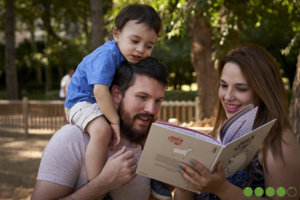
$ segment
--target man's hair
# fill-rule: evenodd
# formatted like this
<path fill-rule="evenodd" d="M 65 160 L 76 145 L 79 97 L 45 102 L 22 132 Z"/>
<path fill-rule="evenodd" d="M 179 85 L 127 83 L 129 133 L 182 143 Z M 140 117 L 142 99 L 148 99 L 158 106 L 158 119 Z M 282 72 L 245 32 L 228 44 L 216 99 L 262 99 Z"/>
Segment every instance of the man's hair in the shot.
<path fill-rule="evenodd" d="M 120 11 L 115 20 L 115 27 L 119 30 L 121 31 L 122 29 L 128 21 L 133 20 L 137 20 L 137 23 L 144 23 L 154 30 L 158 36 L 161 29 L 161 21 L 160 17 L 153 7 L 152 7 L 148 5 L 137 4 L 133 4 L 127 6 Z"/>
<path fill-rule="evenodd" d="M 169 77 L 167 68 L 161 63 L 156 59 L 152 57 L 149 57 L 139 62 L 134 64 L 127 61 L 126 60 L 121 63 L 119 70 L 115 73 L 113 81 L 111 85 L 116 85 L 120 88 L 122 95 L 124 95 L 127 89 L 134 84 L 136 76 L 137 75 L 144 75 L 154 79 L 161 83 L 164 87 L 167 87 Z"/>

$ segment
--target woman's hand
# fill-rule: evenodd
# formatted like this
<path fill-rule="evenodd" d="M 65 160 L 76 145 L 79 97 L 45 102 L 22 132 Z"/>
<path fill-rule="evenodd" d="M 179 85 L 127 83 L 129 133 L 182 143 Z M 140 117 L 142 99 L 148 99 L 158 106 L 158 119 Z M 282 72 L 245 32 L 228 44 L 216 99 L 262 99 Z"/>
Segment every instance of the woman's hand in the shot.
<path fill-rule="evenodd" d="M 227 181 L 226 182 L 224 170 L 221 163 L 218 163 L 216 170 L 212 173 L 209 172 L 205 167 L 195 160 L 190 160 L 191 165 L 188 165 L 184 163 L 180 163 L 179 166 L 179 170 L 178 170 L 182 175 L 183 177 L 191 187 L 198 191 L 212 193 L 218 195 L 218 193 L 225 189 Z"/>

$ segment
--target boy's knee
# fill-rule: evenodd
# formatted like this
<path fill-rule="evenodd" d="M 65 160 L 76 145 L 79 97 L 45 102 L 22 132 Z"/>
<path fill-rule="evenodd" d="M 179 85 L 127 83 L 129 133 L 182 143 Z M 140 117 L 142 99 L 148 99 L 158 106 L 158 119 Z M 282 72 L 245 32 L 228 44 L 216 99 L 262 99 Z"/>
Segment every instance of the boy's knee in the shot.
<path fill-rule="evenodd" d="M 110 124 L 108 122 L 105 118 L 101 116 L 102 117 L 98 117 L 92 121 L 87 125 L 86 130 L 91 136 L 94 135 L 100 135 L 100 137 L 105 135 L 106 136 L 111 136 L 112 134 L 112 130 Z"/>

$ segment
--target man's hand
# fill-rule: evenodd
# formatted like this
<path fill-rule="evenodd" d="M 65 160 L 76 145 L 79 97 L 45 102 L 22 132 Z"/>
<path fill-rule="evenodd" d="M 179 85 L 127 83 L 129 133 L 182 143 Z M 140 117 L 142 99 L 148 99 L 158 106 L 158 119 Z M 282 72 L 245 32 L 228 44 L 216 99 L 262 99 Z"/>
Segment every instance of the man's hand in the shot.
<path fill-rule="evenodd" d="M 106 163 L 99 176 L 99 178 L 100 178 L 104 181 L 110 186 L 111 190 L 116 189 L 124 185 L 132 180 L 136 176 L 135 171 L 136 173 L 137 164 L 138 164 L 133 151 L 126 151 L 126 147 L 124 145 L 121 149 L 108 159 Z"/>
<path fill-rule="evenodd" d="M 112 150 L 116 149 L 120 143 L 120 125 L 118 124 L 111 124 L 112 132 L 112 143 L 111 141 L 112 146 Z"/>

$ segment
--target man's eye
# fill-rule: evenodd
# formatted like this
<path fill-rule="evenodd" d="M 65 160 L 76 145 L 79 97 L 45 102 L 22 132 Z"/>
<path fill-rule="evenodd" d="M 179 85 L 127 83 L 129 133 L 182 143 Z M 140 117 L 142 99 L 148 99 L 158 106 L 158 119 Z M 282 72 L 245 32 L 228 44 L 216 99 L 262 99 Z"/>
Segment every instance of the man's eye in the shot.
<path fill-rule="evenodd" d="M 155 101 L 157 102 L 155 103 L 162 103 L 163 99 L 159 99 Z"/>
<path fill-rule="evenodd" d="M 146 99 L 146 96 L 139 96 L 140 99 Z"/>

